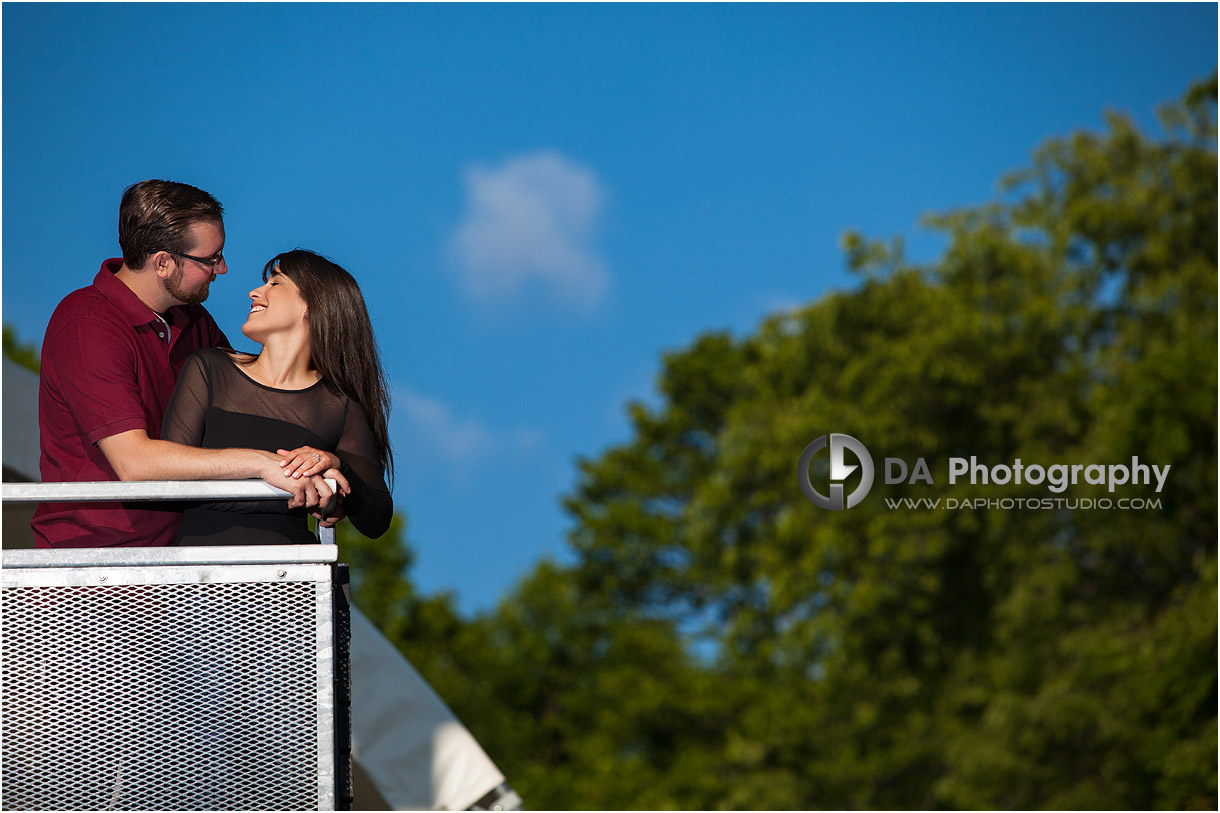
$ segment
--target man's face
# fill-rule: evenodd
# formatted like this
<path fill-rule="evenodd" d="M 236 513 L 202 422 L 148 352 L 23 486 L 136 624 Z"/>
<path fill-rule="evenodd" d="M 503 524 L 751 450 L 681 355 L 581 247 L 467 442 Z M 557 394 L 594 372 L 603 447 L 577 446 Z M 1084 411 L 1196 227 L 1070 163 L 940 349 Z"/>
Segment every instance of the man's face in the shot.
<path fill-rule="evenodd" d="M 175 255 L 176 268 L 165 281 L 166 291 L 182 305 L 200 304 L 208 298 L 210 283 L 216 276 L 227 272 L 227 266 L 222 258 L 213 268 L 198 261 Z M 192 248 L 185 252 L 196 257 L 211 259 L 221 254 L 225 240 L 223 224 L 212 222 L 202 221 L 192 224 L 190 231 L 194 238 Z"/>

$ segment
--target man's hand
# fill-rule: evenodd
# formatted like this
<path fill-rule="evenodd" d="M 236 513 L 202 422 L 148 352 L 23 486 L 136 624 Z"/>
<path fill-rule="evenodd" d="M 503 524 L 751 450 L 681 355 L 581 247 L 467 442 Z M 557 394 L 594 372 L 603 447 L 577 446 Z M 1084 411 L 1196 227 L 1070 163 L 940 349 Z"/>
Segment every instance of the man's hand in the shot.
<path fill-rule="evenodd" d="M 287 504 L 290 509 L 299 507 L 316 508 L 335 495 L 321 477 L 305 477 L 299 478 L 285 477 L 281 468 L 281 457 L 267 452 L 257 451 L 264 458 L 258 476 L 269 484 L 290 492 L 290 497 Z"/>
<path fill-rule="evenodd" d="M 289 508 L 318 506 L 319 501 L 318 487 L 308 478 L 285 477 L 280 464 L 281 457 L 266 451 L 250 449 L 203 449 L 150 438 L 145 430 L 131 430 L 99 440 L 97 445 L 121 481 L 152 480 L 198 480 L 259 478 L 290 493 Z"/>

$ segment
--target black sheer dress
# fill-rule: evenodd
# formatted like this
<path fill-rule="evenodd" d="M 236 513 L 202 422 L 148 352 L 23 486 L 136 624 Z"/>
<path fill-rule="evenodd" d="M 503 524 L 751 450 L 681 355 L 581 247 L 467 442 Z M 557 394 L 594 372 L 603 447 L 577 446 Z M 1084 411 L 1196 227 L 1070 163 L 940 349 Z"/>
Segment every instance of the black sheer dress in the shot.
<path fill-rule="evenodd" d="M 181 444 L 213 449 L 250 448 L 274 452 L 306 445 L 335 453 L 342 462 L 341 470 L 353 489 L 343 502 L 348 517 L 359 533 L 375 538 L 387 531 L 394 511 L 370 427 L 360 404 L 339 393 L 324 380 L 304 390 L 281 390 L 259 384 L 244 373 L 225 350 L 211 348 L 196 352 L 188 361 L 178 381 L 163 422 L 161 438 Z M 304 508 L 288 510 L 286 499 L 207 503 L 186 509 L 176 545 L 231 545 L 306 544 L 317 542 L 306 526 L 308 513 Z"/>

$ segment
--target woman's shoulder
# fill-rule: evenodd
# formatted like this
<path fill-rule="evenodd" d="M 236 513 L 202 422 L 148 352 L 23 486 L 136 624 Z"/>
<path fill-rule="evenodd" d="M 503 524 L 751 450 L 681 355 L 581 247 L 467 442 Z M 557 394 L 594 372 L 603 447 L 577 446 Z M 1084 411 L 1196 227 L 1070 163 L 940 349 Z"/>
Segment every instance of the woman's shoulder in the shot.
<path fill-rule="evenodd" d="M 324 377 L 319 380 L 318 385 L 314 389 L 317 395 L 341 410 L 345 413 L 351 406 L 356 404 L 356 401 L 343 393 L 336 383 Z"/>
<path fill-rule="evenodd" d="M 247 363 L 257 357 L 250 354 L 237 351 L 224 347 L 208 347 L 197 350 L 192 354 L 191 358 L 201 363 L 212 366 L 222 363 L 231 366 L 235 364 Z"/>
<path fill-rule="evenodd" d="M 240 365 L 253 359 L 253 356 L 222 347 L 211 347 L 195 351 L 188 360 L 188 364 L 195 365 L 210 377 L 220 376 L 229 377 L 238 372 Z"/>
<path fill-rule="evenodd" d="M 191 358 L 203 361 L 210 361 L 227 357 L 230 352 L 227 348 L 221 347 L 204 347 L 193 352 Z"/>

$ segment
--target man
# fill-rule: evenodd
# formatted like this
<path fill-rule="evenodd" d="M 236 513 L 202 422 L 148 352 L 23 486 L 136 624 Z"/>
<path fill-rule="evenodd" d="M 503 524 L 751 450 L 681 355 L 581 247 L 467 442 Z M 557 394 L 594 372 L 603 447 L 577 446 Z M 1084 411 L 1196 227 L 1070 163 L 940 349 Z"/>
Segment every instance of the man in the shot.
<path fill-rule="evenodd" d="M 52 314 L 43 343 L 39 399 L 40 467 L 43 482 L 136 480 L 261 478 L 292 492 L 290 507 L 318 504 L 317 488 L 310 482 L 281 477 L 278 455 L 253 449 L 201 450 L 159 440 L 161 421 L 181 369 L 194 350 L 229 343 L 201 303 L 207 299 L 211 282 L 228 271 L 223 255 L 225 237 L 220 203 L 207 192 L 182 183 L 149 179 L 125 189 L 119 211 L 119 242 L 124 257 L 105 261 L 91 286 L 69 293 Z M 51 503 L 40 505 L 32 522 L 37 547 L 163 546 L 173 542 L 181 519 L 180 512 L 151 504 L 95 503 Z"/>

